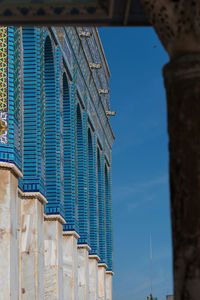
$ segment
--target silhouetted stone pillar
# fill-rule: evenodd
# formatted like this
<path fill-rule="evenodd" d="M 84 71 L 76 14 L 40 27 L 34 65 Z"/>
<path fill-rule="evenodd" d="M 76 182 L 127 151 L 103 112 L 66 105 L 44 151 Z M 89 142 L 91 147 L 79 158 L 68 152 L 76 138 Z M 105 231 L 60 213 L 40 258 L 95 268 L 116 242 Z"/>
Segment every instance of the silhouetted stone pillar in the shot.
<path fill-rule="evenodd" d="M 153 25 L 162 43 L 169 55 L 171 60 L 163 69 L 167 97 L 170 162 L 170 176 L 171 208 L 173 251 L 174 283 L 175 295 L 175 300 L 196 300 L 200 299 L 200 24 L 199 19 L 200 1 L 179 0 L 141 0 L 148 15 L 150 21 Z"/>
<path fill-rule="evenodd" d="M 164 67 L 164 76 L 167 96 L 168 116 L 168 128 L 170 141 L 169 145 L 170 155 L 170 179 L 171 201 L 171 210 L 173 237 L 174 275 L 175 299 L 178 300 L 197 300 L 200 296 L 200 54 L 189 54 L 172 61 Z"/>

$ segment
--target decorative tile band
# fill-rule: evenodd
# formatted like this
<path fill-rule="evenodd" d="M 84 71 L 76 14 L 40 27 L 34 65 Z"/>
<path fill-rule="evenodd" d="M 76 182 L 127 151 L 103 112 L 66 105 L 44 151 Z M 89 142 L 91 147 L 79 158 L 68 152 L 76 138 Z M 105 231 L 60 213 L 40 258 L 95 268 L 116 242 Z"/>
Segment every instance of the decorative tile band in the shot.
<path fill-rule="evenodd" d="M 8 142 L 8 111 L 7 113 L 8 108 L 7 89 L 7 27 L 0 26 L 0 144 L 7 144 Z"/>

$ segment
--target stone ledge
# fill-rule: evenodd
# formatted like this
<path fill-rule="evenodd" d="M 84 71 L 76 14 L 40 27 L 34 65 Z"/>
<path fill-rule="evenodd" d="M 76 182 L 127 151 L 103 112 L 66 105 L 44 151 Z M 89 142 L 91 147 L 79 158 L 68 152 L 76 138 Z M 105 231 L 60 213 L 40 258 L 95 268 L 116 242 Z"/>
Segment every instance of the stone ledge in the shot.
<path fill-rule="evenodd" d="M 42 204 L 47 204 L 48 202 L 46 198 L 40 193 L 38 192 L 24 192 L 20 190 L 22 189 L 18 189 L 18 193 L 21 198 L 24 199 L 35 199 L 39 200 Z"/>
<path fill-rule="evenodd" d="M 66 223 L 66 222 L 63 217 L 57 214 L 58 215 L 48 215 L 44 214 L 44 220 L 47 221 L 57 221 L 61 223 L 63 225 L 67 224 Z"/>
<path fill-rule="evenodd" d="M 23 177 L 23 176 L 22 172 L 12 163 L 9 163 L 0 161 L 0 169 L 6 169 L 11 171 L 17 178 L 22 177 Z"/>
<path fill-rule="evenodd" d="M 100 261 L 100 257 L 97 255 L 89 255 L 89 259 L 97 259 L 95 260 Z"/>
<path fill-rule="evenodd" d="M 112 275 L 113 277 L 114 273 L 113 271 L 106 271 L 107 276 L 108 275 Z"/>
<path fill-rule="evenodd" d="M 98 263 L 98 267 L 104 267 L 106 270 L 108 267 L 106 263 L 105 263 Z"/>
<path fill-rule="evenodd" d="M 77 248 L 84 248 L 89 251 L 92 249 L 86 244 L 79 244 L 78 243 Z"/>
<path fill-rule="evenodd" d="M 80 237 L 76 231 L 63 231 L 63 236 L 73 236 L 77 239 L 81 238 Z"/>

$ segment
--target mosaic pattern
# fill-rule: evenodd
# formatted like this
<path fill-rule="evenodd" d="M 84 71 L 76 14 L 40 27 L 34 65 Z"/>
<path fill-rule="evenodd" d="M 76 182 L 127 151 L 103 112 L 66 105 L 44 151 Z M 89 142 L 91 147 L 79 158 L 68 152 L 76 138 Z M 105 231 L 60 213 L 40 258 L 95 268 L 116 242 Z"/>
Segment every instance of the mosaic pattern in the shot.
<path fill-rule="evenodd" d="M 8 142 L 7 116 L 7 69 L 7 27 L 2 27 L 1 25 L 0 30 L 0 143 L 3 144 L 7 144 Z"/>
<path fill-rule="evenodd" d="M 14 145 L 16 154 L 21 157 L 22 151 L 22 133 L 21 135 L 22 127 L 22 104 L 21 100 L 23 96 L 22 93 L 22 73 L 21 71 L 23 67 L 21 55 L 20 56 L 22 49 L 21 41 L 22 43 L 21 34 L 21 29 L 16 27 L 14 29 L 14 100 L 13 98 L 14 104 Z"/>
<path fill-rule="evenodd" d="M 64 50 L 67 57 L 68 62 L 70 67 L 71 72 L 73 68 L 73 58 L 67 42 L 65 38 L 63 43 L 64 47 Z"/>

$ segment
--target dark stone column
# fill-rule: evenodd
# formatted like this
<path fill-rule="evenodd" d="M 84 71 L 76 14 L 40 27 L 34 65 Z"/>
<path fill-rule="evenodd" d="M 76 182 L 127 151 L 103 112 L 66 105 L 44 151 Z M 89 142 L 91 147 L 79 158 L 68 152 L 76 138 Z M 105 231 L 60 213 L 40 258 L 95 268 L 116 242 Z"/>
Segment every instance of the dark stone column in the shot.
<path fill-rule="evenodd" d="M 167 96 L 168 118 L 169 145 L 170 157 L 170 180 L 171 202 L 172 233 L 173 245 L 173 257 L 175 300 L 200 300 L 200 53 L 198 54 L 192 54 L 184 55 L 176 59 L 172 60 L 165 66 L 163 71 Z"/>
<path fill-rule="evenodd" d="M 199 20 L 200 0 L 141 0 L 148 17 L 170 58 L 170 62 L 163 69 L 167 97 L 170 164 L 171 217 L 172 221 L 173 257 L 174 279 L 175 300 L 200 300 L 200 24 Z"/>

